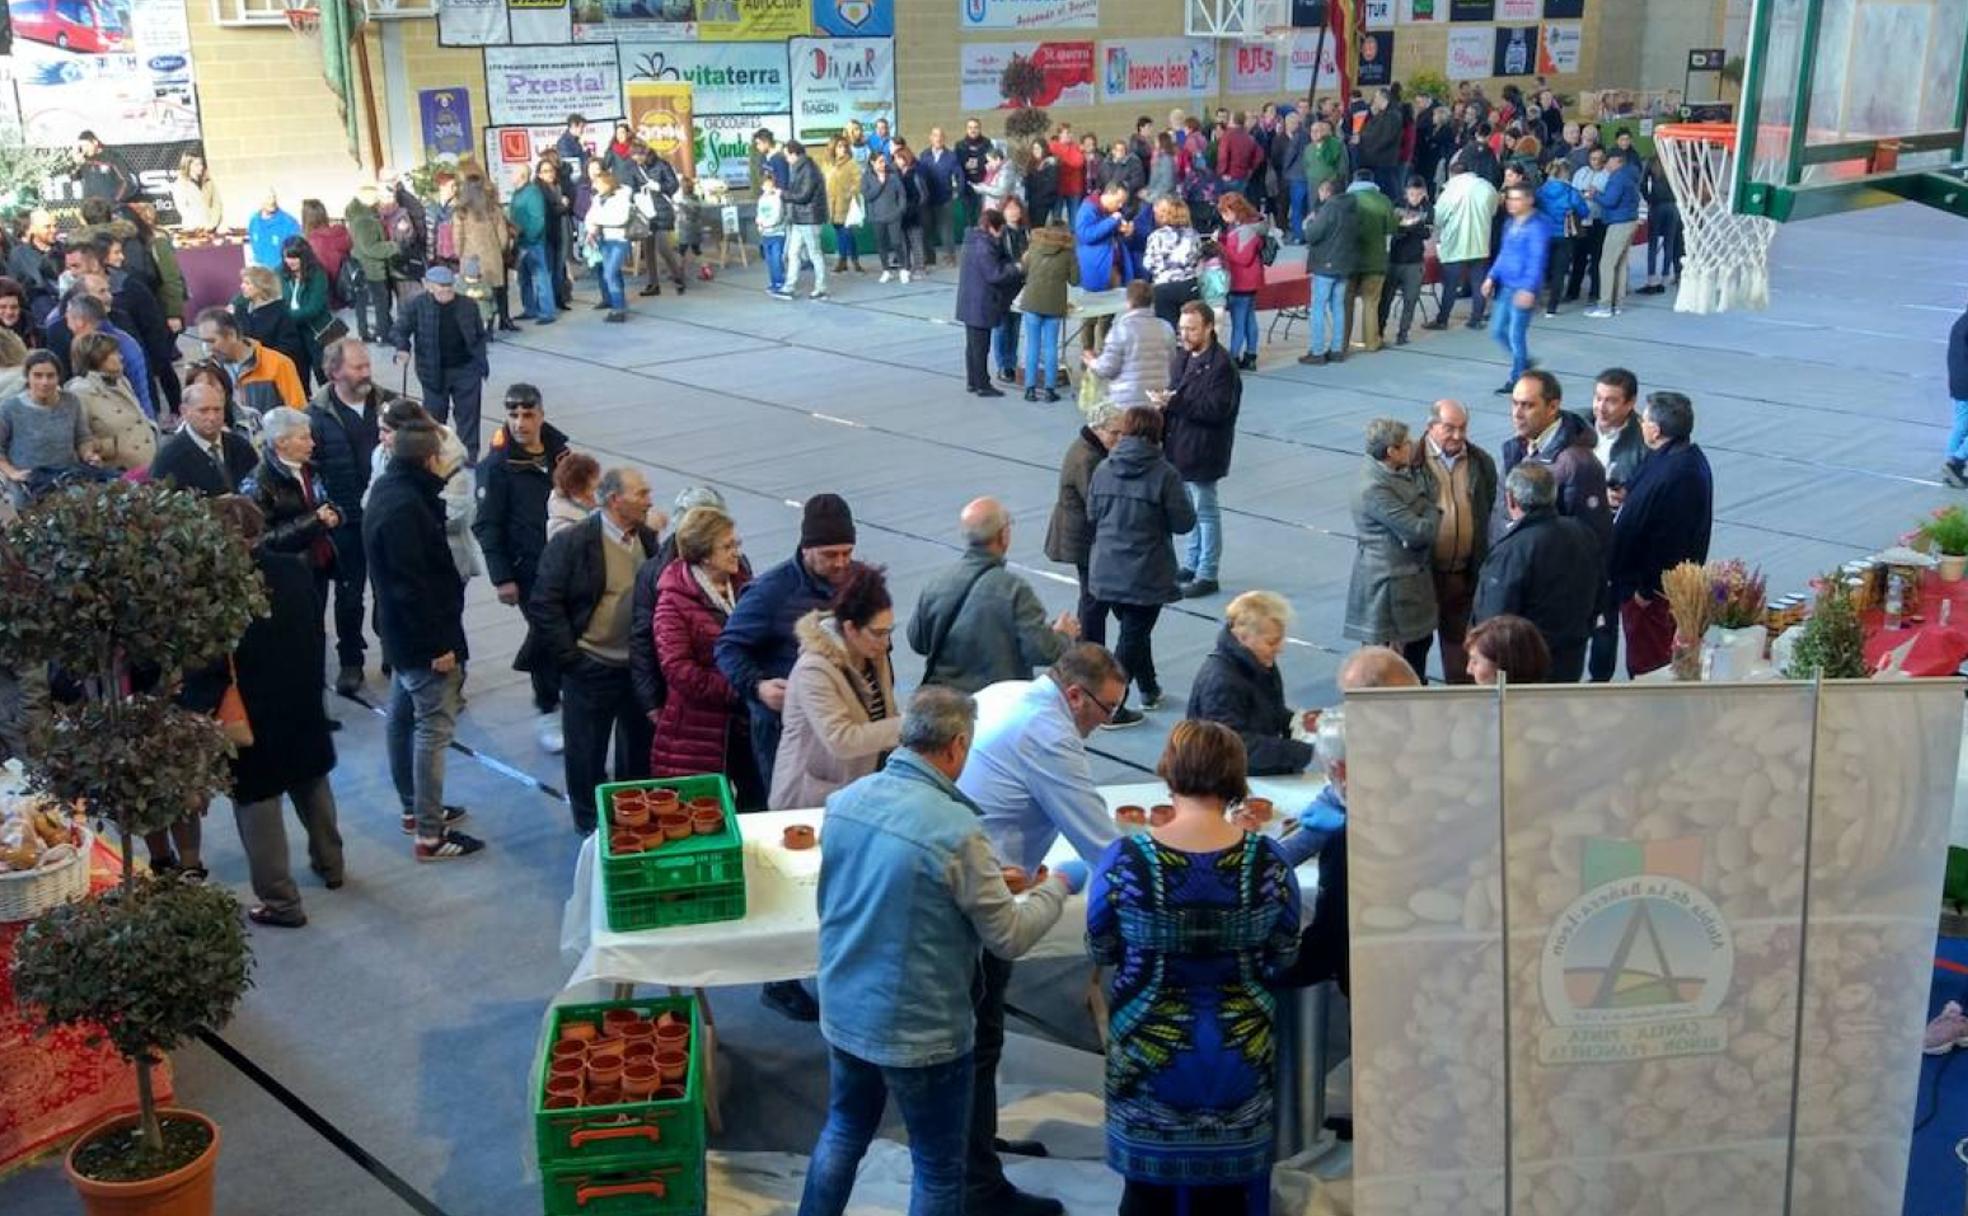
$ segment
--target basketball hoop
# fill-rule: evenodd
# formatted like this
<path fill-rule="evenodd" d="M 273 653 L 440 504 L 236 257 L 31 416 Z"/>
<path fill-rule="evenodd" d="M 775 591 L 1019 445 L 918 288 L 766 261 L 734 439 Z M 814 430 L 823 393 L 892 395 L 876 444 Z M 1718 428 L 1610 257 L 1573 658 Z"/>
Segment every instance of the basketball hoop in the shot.
<path fill-rule="evenodd" d="M 290 31 L 310 41 L 319 40 L 321 25 L 321 13 L 317 0 L 286 0 L 285 15 Z"/>
<path fill-rule="evenodd" d="M 1740 309 L 1762 310 L 1768 303 L 1768 249 L 1778 225 L 1765 217 L 1736 214 L 1731 208 L 1730 195 L 1738 149 L 1738 131 L 1726 123 L 1657 125 L 1652 135 L 1678 206 L 1686 248 L 1675 305 L 1676 311 L 1704 314 Z"/>

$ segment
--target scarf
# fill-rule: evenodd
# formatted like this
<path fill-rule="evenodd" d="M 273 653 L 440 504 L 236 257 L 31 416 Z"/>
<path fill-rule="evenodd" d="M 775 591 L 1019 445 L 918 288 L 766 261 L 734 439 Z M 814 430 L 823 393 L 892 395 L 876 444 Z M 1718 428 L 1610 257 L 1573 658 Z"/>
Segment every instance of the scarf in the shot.
<path fill-rule="evenodd" d="M 735 594 L 728 583 L 722 590 L 702 565 L 691 564 L 689 568 L 693 577 L 712 605 L 728 617 L 735 608 Z"/>

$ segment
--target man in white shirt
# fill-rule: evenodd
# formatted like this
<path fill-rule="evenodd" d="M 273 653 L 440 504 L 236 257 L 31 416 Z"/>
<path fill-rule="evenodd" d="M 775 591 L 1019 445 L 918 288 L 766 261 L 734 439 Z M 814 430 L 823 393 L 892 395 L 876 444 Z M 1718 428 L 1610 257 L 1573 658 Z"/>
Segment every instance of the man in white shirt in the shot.
<path fill-rule="evenodd" d="M 1128 676 L 1105 647 L 1085 642 L 1070 648 L 1037 680 L 1000 682 L 978 691 L 975 740 L 957 787 L 981 809 L 984 830 L 1002 863 L 1034 873 L 1060 834 L 1065 834 L 1081 858 L 1090 864 L 1120 833 L 1094 782 L 1083 740 L 1111 718 L 1126 694 Z M 1005 1216 L 1057 1216 L 1064 1208 L 1058 1201 L 1020 1192 L 1005 1178 L 996 1143 L 996 1069 L 1003 1049 L 1005 996 L 1013 965 L 986 952 L 980 956 L 979 982 L 975 989 L 975 1076 L 967 1158 L 966 1212 Z"/>

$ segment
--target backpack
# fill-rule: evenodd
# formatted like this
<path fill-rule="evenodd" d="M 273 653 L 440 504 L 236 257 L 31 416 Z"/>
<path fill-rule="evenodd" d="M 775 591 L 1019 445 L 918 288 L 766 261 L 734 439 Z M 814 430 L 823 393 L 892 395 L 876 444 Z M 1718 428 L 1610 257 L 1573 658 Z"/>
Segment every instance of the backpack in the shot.
<path fill-rule="evenodd" d="M 1266 228 L 1260 237 L 1259 256 L 1262 265 L 1269 266 L 1274 264 L 1281 248 L 1279 239 L 1274 229 Z"/>
<path fill-rule="evenodd" d="M 407 208 L 397 207 L 392 209 L 387 220 L 387 232 L 396 249 L 390 260 L 391 267 L 399 277 L 409 280 L 420 280 L 427 267 L 415 220 Z"/>

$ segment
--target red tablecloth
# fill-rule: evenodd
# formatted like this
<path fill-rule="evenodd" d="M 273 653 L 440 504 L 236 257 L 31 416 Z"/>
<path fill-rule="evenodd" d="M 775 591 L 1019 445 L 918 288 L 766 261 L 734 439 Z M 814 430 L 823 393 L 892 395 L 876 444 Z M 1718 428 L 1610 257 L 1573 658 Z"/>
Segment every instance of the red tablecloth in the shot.
<path fill-rule="evenodd" d="M 245 246 L 241 243 L 219 243 L 207 245 L 180 247 L 177 251 L 179 267 L 185 278 L 187 291 L 187 318 L 195 318 L 204 307 L 229 305 L 239 291 L 240 274 L 245 264 Z"/>
<path fill-rule="evenodd" d="M 0 1176 L 23 1165 L 107 1116 L 137 1108 L 135 1073 L 107 1044 L 88 1047 L 84 1031 L 62 1028 L 37 1038 L 16 1007 L 10 979 L 14 948 L 22 928 L 21 924 L 0 925 Z M 114 885 L 120 872 L 120 858 L 106 842 L 99 841 L 92 860 L 91 886 L 98 891 Z M 153 1071 L 159 1099 L 168 1099 L 173 1091 L 167 1064 Z"/>
<path fill-rule="evenodd" d="M 1883 611 L 1867 612 L 1860 618 L 1866 633 L 1865 656 L 1869 667 L 1876 670 L 1889 653 L 1911 640 L 1915 644 L 1901 667 L 1911 675 L 1923 677 L 1952 677 L 1968 659 L 1968 580 L 1943 582 L 1936 571 L 1927 571 L 1923 577 L 1916 619 L 1908 619 L 1900 629 L 1885 629 Z M 1947 625 L 1941 624 L 1943 603 L 1947 603 Z"/>

